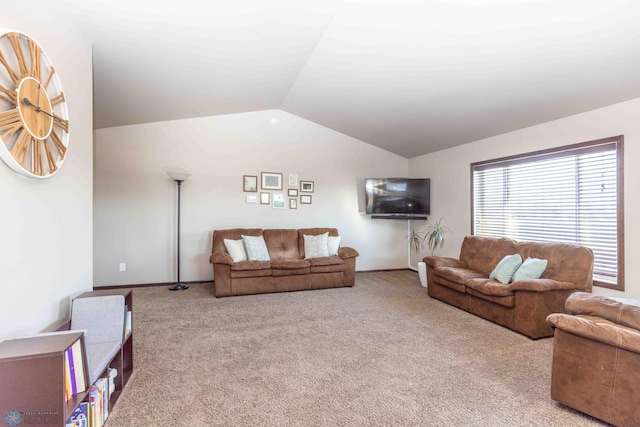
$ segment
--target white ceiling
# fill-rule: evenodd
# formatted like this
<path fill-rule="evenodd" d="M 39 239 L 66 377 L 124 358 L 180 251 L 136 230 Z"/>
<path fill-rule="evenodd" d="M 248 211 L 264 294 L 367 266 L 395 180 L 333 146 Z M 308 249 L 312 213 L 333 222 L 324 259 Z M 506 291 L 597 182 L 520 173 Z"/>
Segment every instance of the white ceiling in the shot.
<path fill-rule="evenodd" d="M 408 158 L 634 98 L 640 97 L 640 3 L 636 0 L 241 0 L 212 1 L 192 0 L 60 0 L 69 10 L 77 24 L 94 45 L 94 127 L 98 128 L 278 108 L 344 133 Z"/>

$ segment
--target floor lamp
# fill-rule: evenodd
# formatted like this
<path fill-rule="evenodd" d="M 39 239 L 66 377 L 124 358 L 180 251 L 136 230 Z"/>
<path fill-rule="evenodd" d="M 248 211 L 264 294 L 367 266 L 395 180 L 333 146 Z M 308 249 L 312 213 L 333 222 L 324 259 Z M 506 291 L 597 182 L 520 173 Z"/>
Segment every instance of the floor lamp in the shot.
<path fill-rule="evenodd" d="M 178 191 L 177 208 L 177 282 L 173 285 L 167 288 L 172 291 L 184 290 L 188 289 L 188 285 L 186 285 L 180 282 L 180 217 L 181 195 L 181 184 L 191 175 L 187 173 L 173 172 L 167 172 L 168 175 L 176 182 Z"/>

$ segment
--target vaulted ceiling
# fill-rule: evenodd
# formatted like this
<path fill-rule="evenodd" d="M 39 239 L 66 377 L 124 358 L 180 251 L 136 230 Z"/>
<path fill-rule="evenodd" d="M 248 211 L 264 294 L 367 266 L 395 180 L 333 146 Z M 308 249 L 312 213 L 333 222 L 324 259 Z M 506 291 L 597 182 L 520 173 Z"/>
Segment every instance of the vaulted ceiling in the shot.
<path fill-rule="evenodd" d="M 640 2 L 633 0 L 222 0 L 60 0 L 93 46 L 94 78 L 94 128 L 99 128 L 278 108 L 408 158 L 639 97 L 640 95 Z"/>

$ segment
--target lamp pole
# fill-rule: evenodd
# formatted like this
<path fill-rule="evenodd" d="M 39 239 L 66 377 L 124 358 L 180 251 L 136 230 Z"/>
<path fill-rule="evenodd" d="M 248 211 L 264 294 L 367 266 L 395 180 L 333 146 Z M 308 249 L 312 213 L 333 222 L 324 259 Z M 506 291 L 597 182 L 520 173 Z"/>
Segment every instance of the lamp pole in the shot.
<path fill-rule="evenodd" d="M 178 193 L 177 214 L 177 282 L 173 285 L 167 288 L 172 291 L 184 290 L 188 289 L 188 285 L 184 284 L 180 282 L 180 233 L 181 215 L 180 217 L 181 209 L 181 184 L 191 175 L 184 173 L 176 173 L 168 172 L 168 175 L 176 182 L 177 186 Z"/>

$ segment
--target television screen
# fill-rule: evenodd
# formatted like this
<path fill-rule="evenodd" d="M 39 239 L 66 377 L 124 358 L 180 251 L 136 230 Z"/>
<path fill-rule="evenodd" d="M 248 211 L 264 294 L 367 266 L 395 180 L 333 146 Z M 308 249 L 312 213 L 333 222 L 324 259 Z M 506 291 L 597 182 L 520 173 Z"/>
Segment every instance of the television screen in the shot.
<path fill-rule="evenodd" d="M 365 180 L 366 198 L 366 213 L 377 215 L 430 215 L 430 179 L 426 178 L 369 178 Z"/>

